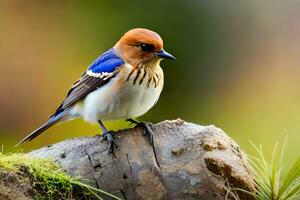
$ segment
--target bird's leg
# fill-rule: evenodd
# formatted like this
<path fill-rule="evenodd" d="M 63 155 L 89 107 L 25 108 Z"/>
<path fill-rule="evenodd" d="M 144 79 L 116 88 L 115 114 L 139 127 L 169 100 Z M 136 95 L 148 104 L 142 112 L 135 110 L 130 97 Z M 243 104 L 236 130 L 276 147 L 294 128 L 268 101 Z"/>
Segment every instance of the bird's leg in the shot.
<path fill-rule="evenodd" d="M 136 124 L 136 126 L 143 126 L 141 127 L 145 128 L 146 134 L 148 138 L 149 143 L 152 145 L 153 145 L 153 131 L 149 123 L 145 122 L 139 122 L 131 118 L 127 119 L 126 120 L 126 121 L 132 123 L 132 124 Z"/>
<path fill-rule="evenodd" d="M 108 153 L 110 154 L 114 154 L 114 147 L 118 147 L 114 139 L 114 134 L 110 131 L 108 131 L 102 122 L 103 121 L 98 120 L 98 124 L 99 124 L 103 132 L 102 137 L 102 139 L 107 141 L 109 146 L 108 147 Z"/>

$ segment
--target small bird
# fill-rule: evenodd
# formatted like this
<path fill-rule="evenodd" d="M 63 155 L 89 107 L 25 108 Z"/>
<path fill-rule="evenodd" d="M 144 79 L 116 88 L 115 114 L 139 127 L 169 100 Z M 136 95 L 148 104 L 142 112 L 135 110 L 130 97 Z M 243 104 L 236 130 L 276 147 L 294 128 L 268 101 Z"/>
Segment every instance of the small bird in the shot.
<path fill-rule="evenodd" d="M 164 85 L 164 74 L 159 62 L 163 59 L 170 59 L 175 60 L 175 57 L 168 53 L 163 48 L 163 41 L 159 34 L 153 31 L 142 28 L 129 29 L 114 46 L 96 59 L 73 85 L 64 100 L 47 122 L 24 138 L 17 146 L 27 141 L 30 141 L 55 124 L 81 117 L 87 122 L 92 123 L 98 123 L 102 131 L 102 135 L 103 139 L 108 141 L 108 148 L 110 153 L 113 153 L 115 144 L 113 132 L 107 130 L 101 121 L 105 120 L 126 119 L 128 121 L 143 126 L 146 130 L 150 143 L 153 143 L 152 129 L 147 122 L 138 122 L 132 119 L 140 116 L 144 114 L 155 105 L 158 100 Z"/>

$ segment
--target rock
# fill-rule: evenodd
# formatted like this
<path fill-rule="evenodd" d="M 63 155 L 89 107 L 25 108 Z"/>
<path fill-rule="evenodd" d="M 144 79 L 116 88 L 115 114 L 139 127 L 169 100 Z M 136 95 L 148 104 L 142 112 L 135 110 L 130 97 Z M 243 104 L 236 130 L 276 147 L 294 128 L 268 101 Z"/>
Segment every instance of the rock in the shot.
<path fill-rule="evenodd" d="M 114 156 L 108 155 L 106 142 L 101 142 L 99 136 L 74 138 L 30 152 L 29 155 L 41 158 L 51 158 L 58 163 L 72 176 L 77 177 L 84 182 L 100 188 L 117 196 L 123 199 L 160 200 L 166 199 L 175 200 L 190 200 L 195 199 L 216 200 L 223 199 L 230 188 L 239 188 L 250 191 L 254 191 L 254 182 L 245 160 L 246 156 L 240 151 L 239 146 L 220 129 L 213 126 L 202 126 L 186 122 L 180 119 L 167 121 L 152 125 L 154 133 L 154 146 L 151 146 L 144 134 L 143 128 L 139 127 L 120 131 L 115 134 L 117 143 L 119 147 L 116 151 Z M 240 199 L 253 199 L 246 193 L 238 192 Z"/>

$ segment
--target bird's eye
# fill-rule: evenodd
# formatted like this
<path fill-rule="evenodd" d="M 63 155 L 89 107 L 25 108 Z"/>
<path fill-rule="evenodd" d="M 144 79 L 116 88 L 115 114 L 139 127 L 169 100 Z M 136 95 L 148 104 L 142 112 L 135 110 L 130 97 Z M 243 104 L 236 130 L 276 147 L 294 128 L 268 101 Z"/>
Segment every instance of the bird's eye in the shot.
<path fill-rule="evenodd" d="M 149 52 L 154 51 L 154 46 L 150 44 L 148 44 L 142 43 L 140 46 L 142 51 L 148 51 Z"/>

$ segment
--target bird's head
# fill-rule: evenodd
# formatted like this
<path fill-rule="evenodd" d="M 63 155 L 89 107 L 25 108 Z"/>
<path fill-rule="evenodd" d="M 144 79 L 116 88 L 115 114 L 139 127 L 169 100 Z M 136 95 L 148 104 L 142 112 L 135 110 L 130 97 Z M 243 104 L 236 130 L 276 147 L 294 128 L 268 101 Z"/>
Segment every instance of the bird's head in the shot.
<path fill-rule="evenodd" d="M 147 29 L 138 28 L 127 31 L 116 44 L 114 47 L 116 50 L 125 61 L 130 64 L 136 66 L 142 63 L 146 64 L 149 63 L 153 63 L 158 62 L 163 59 L 171 59 L 175 60 L 175 57 L 168 53 L 163 49 L 163 41 L 161 37 L 155 32 Z"/>

